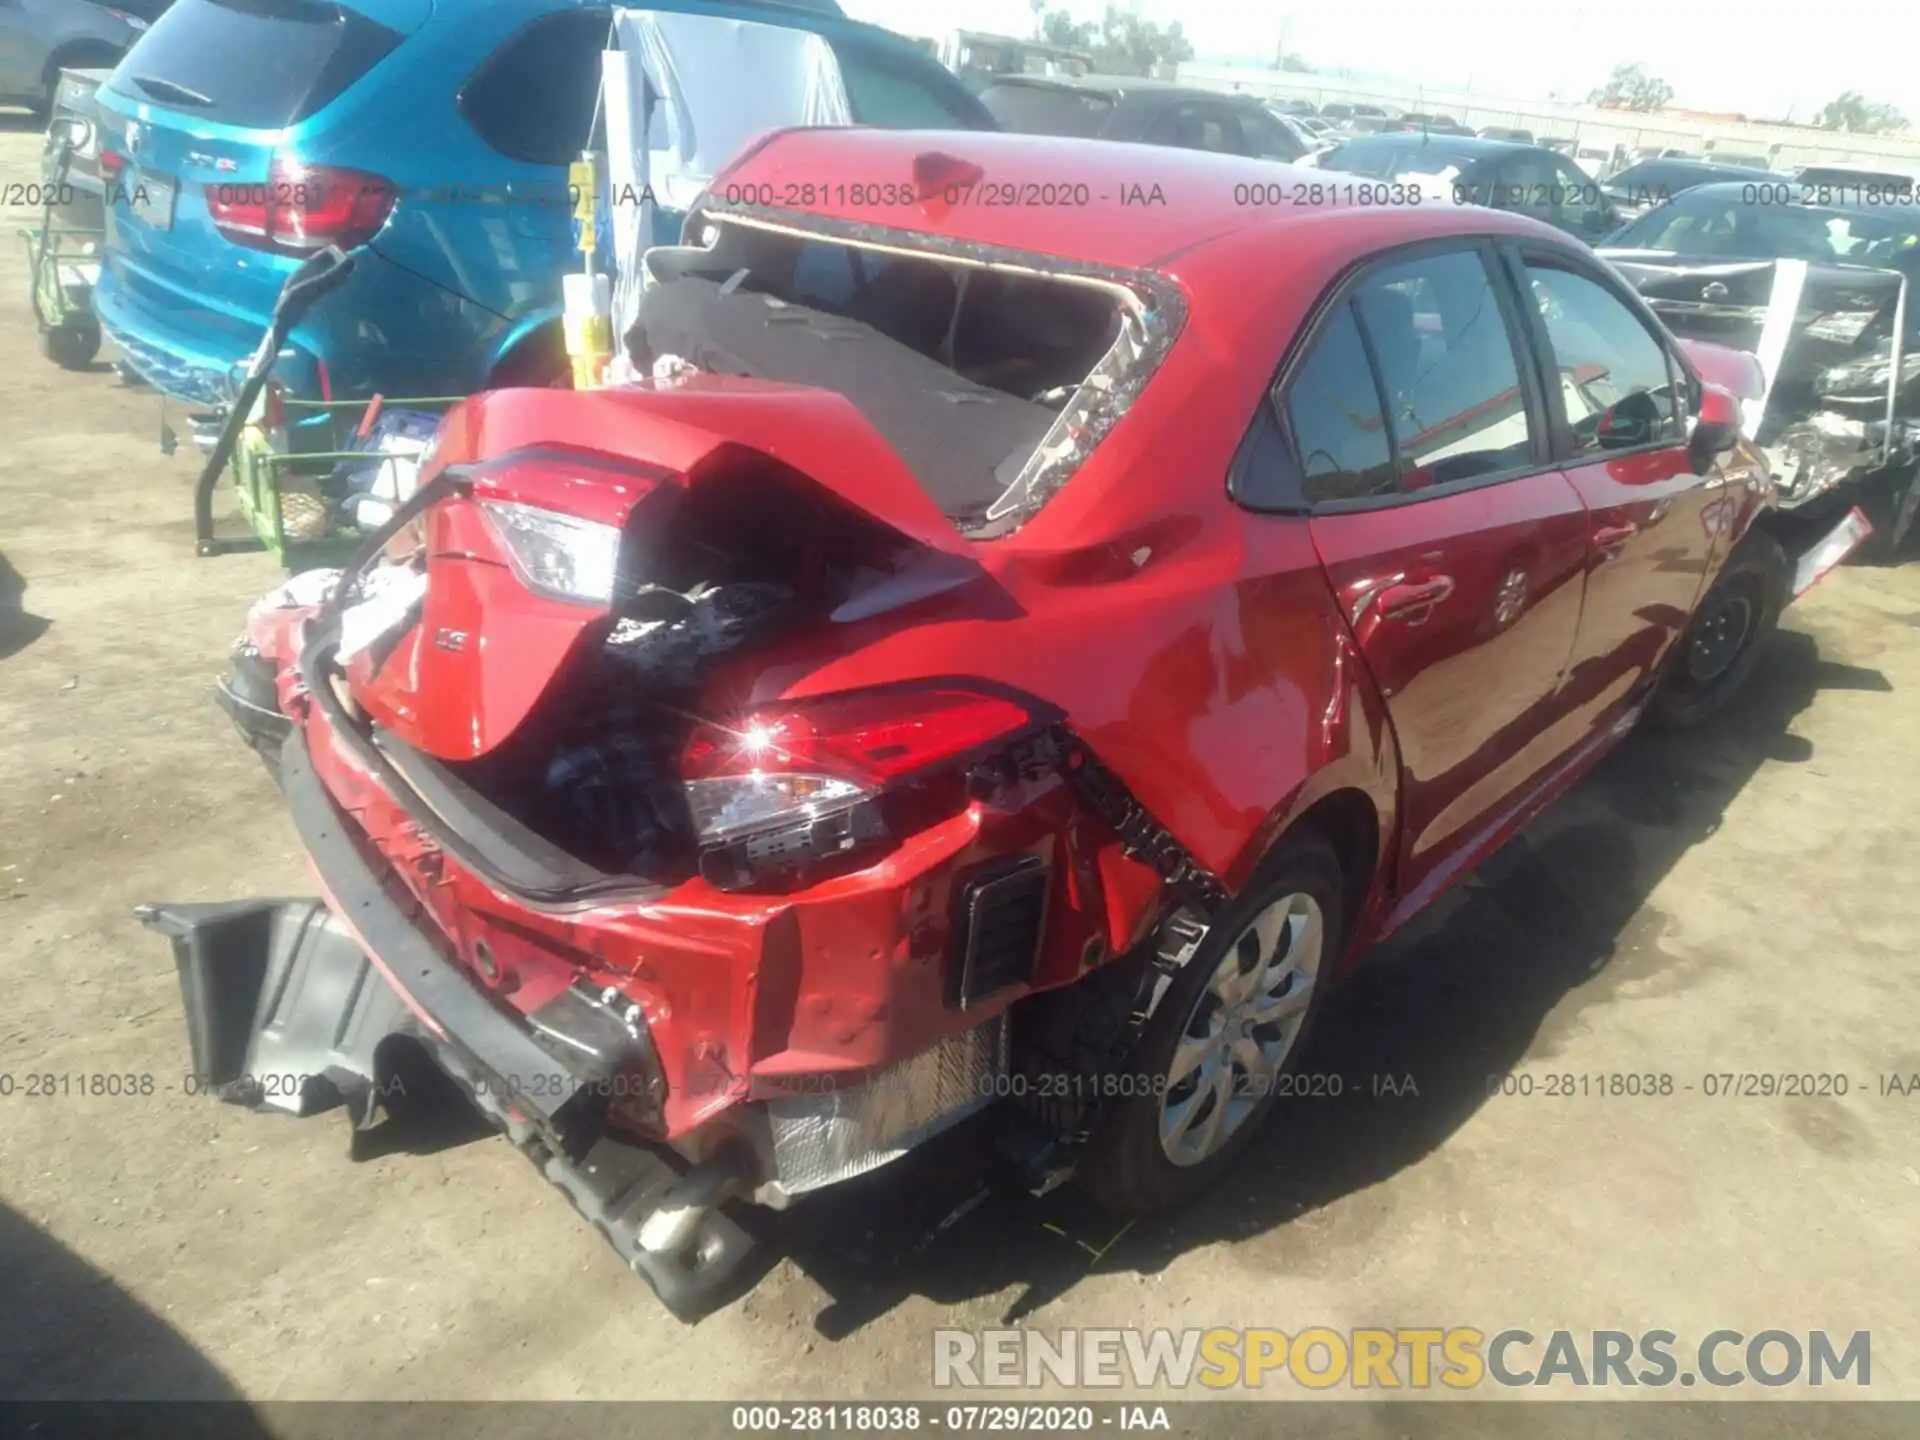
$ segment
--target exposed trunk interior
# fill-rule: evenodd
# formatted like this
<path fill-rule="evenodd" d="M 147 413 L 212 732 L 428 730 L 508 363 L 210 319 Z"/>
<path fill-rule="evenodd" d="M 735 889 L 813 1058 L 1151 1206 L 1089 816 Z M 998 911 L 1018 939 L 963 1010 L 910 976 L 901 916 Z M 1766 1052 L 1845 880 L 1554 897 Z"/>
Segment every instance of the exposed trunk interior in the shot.
<path fill-rule="evenodd" d="M 1126 292 L 1103 282 L 1008 267 L 987 267 L 927 253 L 841 243 L 827 238 L 720 221 L 710 247 L 661 247 L 648 254 L 649 283 L 627 340 L 630 358 L 644 373 L 685 364 L 701 370 L 817 386 L 845 396 L 893 446 L 940 509 L 964 528 L 978 523 L 1021 474 L 1080 388 L 1121 339 L 1126 326 Z"/>
<path fill-rule="evenodd" d="M 721 697 L 709 692 L 718 667 L 810 627 L 870 616 L 971 581 L 980 573 L 970 562 L 929 551 L 844 503 L 807 477 L 758 453 L 742 450 L 735 469 L 662 497 L 668 505 L 641 507 L 630 526 L 628 563 L 649 582 L 597 627 L 592 644 L 559 672 L 535 708 L 507 741 L 480 758 L 446 765 L 445 770 L 539 838 L 602 872 L 669 884 L 692 873 L 697 856 L 696 839 L 680 786 L 679 759 L 692 726 L 704 720 L 723 722 L 743 704 L 750 667 Z"/>

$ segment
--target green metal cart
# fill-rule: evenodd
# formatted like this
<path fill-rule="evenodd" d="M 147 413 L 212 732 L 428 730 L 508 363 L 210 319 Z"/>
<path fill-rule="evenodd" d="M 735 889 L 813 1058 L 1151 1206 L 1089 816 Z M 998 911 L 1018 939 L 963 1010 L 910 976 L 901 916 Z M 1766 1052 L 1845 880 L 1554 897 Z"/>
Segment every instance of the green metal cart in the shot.
<path fill-rule="evenodd" d="M 356 447 L 355 439 L 363 439 L 386 408 L 442 413 L 461 396 L 340 401 L 283 400 L 270 408 L 264 389 L 238 430 L 226 468 L 240 513 L 253 534 L 236 542 L 200 535 L 199 554 L 265 548 L 290 570 L 335 563 L 351 553 L 363 536 L 351 509 L 356 491 L 345 475 L 356 468 L 410 464 L 409 458 Z M 329 449 L 288 448 L 287 435 L 299 434 L 306 444 L 318 435 Z"/>
<path fill-rule="evenodd" d="M 309 258 L 287 280 L 197 482 L 194 499 L 196 550 L 201 556 L 266 549 L 290 570 L 327 565 L 351 553 L 364 537 L 353 512 L 354 497 L 365 492 L 354 483 L 353 470 L 413 463 L 408 455 L 385 453 L 366 444 L 382 411 L 399 410 L 440 414 L 464 396 L 319 400 L 286 398 L 271 385 L 271 371 L 286 337 L 311 306 L 346 280 L 355 263 L 355 254 L 331 247 Z M 230 483 L 249 533 L 239 537 L 216 536 L 212 500 L 223 479 Z"/>
<path fill-rule="evenodd" d="M 76 192 L 69 175 L 73 147 L 65 138 L 51 142 L 41 185 L 42 213 L 39 227 L 21 231 L 28 250 L 31 304 L 40 333 L 42 353 L 64 369 L 82 370 L 92 363 L 102 346 L 102 331 L 91 305 L 106 234 L 101 226 L 75 224 Z"/>

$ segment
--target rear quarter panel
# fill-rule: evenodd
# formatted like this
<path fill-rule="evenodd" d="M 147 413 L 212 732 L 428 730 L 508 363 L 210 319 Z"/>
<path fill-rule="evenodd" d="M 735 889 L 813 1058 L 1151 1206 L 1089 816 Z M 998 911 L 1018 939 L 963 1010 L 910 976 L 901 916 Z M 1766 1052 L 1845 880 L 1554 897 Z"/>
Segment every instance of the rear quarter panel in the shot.
<path fill-rule="evenodd" d="M 1325 286 L 1351 261 L 1352 233 L 1310 220 L 1289 228 L 1286 279 L 1275 279 L 1271 234 L 1198 247 L 1169 267 L 1190 300 L 1186 327 L 1160 372 L 1077 476 L 1018 533 L 979 548 L 1003 594 L 992 602 L 962 596 L 928 606 L 923 622 L 894 632 L 852 626 L 762 674 L 754 702 L 846 688 L 911 675 L 982 675 L 1036 694 L 1065 710 L 1073 727 L 1205 866 L 1242 887 L 1272 844 L 1313 804 L 1338 790 L 1357 790 L 1373 805 L 1381 843 L 1374 870 L 1377 893 L 1389 878 L 1384 864 L 1397 813 L 1398 757 L 1380 699 L 1359 658 L 1301 517 L 1251 515 L 1226 496 L 1227 470 L 1289 342 Z"/>

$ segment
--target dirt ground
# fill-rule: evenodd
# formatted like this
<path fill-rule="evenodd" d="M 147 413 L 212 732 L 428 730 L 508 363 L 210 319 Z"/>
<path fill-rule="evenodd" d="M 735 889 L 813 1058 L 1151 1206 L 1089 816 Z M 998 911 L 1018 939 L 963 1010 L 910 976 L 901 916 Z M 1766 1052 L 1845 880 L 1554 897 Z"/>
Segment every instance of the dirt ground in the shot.
<path fill-rule="evenodd" d="M 1920 1398 L 1920 1099 L 1884 1094 L 1882 1077 L 1920 1073 L 1920 991 L 1908 970 L 1920 932 L 1920 887 L 1911 880 L 1920 662 L 1920 567 L 1841 570 L 1792 613 L 1737 715 L 1684 742 L 1638 737 L 1358 978 L 1328 1014 L 1309 1068 L 1350 1077 L 1341 1099 L 1300 1103 L 1217 1193 L 1188 1213 L 1121 1234 L 1067 1196 L 996 1201 L 914 1256 L 901 1226 L 961 1191 L 951 1173 L 901 1174 L 793 1227 L 791 1247 L 752 1296 L 693 1328 L 676 1323 L 510 1147 L 491 1138 L 349 1163 L 344 1120 L 267 1118 L 182 1094 L 187 1048 L 168 948 L 132 922 L 136 903 L 306 892 L 305 869 L 272 785 L 209 699 L 246 602 L 278 578 L 264 557 L 193 558 L 188 502 L 197 456 L 158 453 L 159 400 L 120 386 L 107 367 L 70 375 L 39 356 L 19 246 L 0 255 L 0 1011 L 0 1264 L 0 1396 L 436 1399 L 928 1396 L 934 1326 L 1409 1326 L 1552 1329 L 1872 1331 L 1872 1396 Z M 1488 1096 L 1488 1076 L 1671 1073 L 1666 1097 Z M 1844 1075 L 1845 1096 L 1710 1099 L 1704 1076 L 1743 1071 Z M 0 123 L 0 183 L 35 179 L 38 136 Z M 104 1074 L 156 1077 L 147 1097 L 71 1093 Z M 1416 1093 L 1375 1099 L 1358 1078 L 1410 1076 Z M 27 1096 L 33 1074 L 73 1077 L 66 1095 Z"/>

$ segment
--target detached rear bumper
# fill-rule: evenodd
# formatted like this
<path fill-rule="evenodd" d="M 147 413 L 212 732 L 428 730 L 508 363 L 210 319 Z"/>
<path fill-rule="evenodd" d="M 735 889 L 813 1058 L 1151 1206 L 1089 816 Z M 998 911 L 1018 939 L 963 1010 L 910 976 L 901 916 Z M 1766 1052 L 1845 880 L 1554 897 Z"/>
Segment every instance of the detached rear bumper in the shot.
<path fill-rule="evenodd" d="M 1794 570 L 1790 586 L 1792 599 L 1798 599 L 1862 545 L 1874 529 L 1860 508 L 1854 506 L 1828 530 L 1792 555 Z"/>
<path fill-rule="evenodd" d="M 139 918 L 173 941 L 197 1076 L 206 1090 L 232 1102 L 306 1115 L 346 1101 L 363 1127 L 394 1097 L 391 1038 L 419 1041 L 482 1110 L 572 1202 L 677 1316 L 691 1320 L 725 1302 L 751 1281 L 752 1238 L 719 1207 L 746 1178 L 725 1150 L 689 1169 L 674 1154 L 608 1133 L 608 1100 L 657 1098 L 659 1080 L 646 1039 L 597 997 L 569 991 L 524 1021 L 504 1013 L 410 916 L 360 850 L 349 826 L 312 770 L 303 738 L 296 730 L 282 748 L 282 785 L 328 900 L 273 900 L 221 905 L 143 905 Z"/>

